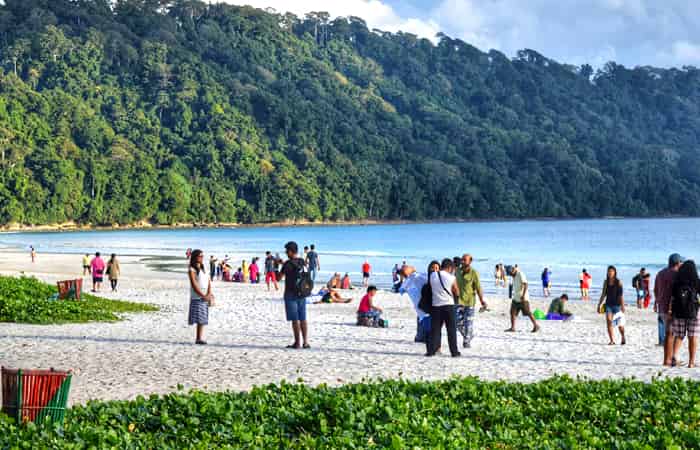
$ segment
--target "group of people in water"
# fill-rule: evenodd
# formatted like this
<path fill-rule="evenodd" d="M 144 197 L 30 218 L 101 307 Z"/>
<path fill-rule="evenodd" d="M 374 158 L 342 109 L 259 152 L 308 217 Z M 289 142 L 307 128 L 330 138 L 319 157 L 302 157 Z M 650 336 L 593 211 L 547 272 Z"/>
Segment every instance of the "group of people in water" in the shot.
<path fill-rule="evenodd" d="M 397 292 L 410 298 L 417 316 L 415 342 L 426 343 L 426 356 L 433 356 L 441 350 L 442 328 L 446 328 L 450 353 L 454 357 L 460 356 L 456 333 L 462 334 L 462 348 L 470 348 L 474 333 L 475 314 L 478 300 L 480 312 L 488 311 L 478 272 L 472 265 L 473 257 L 466 253 L 462 257 L 448 258 L 430 263 L 424 273 L 405 263 L 394 269 L 400 282 L 395 287 Z M 683 339 L 688 336 L 689 354 L 688 367 L 694 367 L 700 322 L 698 317 L 700 282 L 693 260 L 684 261 L 678 254 L 669 255 L 668 266 L 657 274 L 654 286 L 654 309 L 658 314 L 659 345 L 664 347 L 664 364 L 670 366 L 683 364 L 677 357 Z M 277 288 L 277 282 L 284 280 L 284 298 L 286 319 L 291 323 L 294 340 L 288 348 L 309 348 L 306 303 L 348 303 L 352 299 L 343 297 L 342 290 L 353 288 L 348 274 L 335 273 L 320 291 L 301 296 L 298 288 L 308 272 L 311 284 L 321 264 L 313 245 L 303 257 L 298 255 L 298 246 L 294 241 L 285 245 L 286 261 L 266 252 L 265 278 Z M 202 331 L 208 320 L 208 308 L 215 301 L 211 291 L 211 280 L 216 278 L 216 274 L 206 274 L 201 249 L 190 253 L 189 274 L 191 289 L 189 323 L 197 325 L 196 343 L 203 344 Z M 596 309 L 605 316 L 609 345 L 616 345 L 616 328 L 622 345 L 626 345 L 624 287 L 614 266 L 609 266 Z M 538 319 L 531 307 L 528 280 L 524 272 L 516 265 L 509 266 L 499 265 L 496 269 L 496 282 L 500 285 L 510 284 L 510 325 L 505 332 L 516 332 L 517 317 L 522 314 L 530 320 L 533 334 L 541 330 Z M 357 311 L 357 325 L 384 326 L 388 323 L 382 317 L 383 310 L 374 301 L 378 288 L 368 284 Z M 551 300 L 546 316 L 539 318 L 550 320 L 569 320 L 574 316 L 568 309 L 569 296 L 565 293 Z M 639 307 L 647 307 L 649 303 L 651 275 L 644 268 L 633 280 Z M 580 279 L 581 299 L 589 299 L 591 278 L 587 271 L 583 270 Z M 546 268 L 541 275 L 544 291 L 548 296 L 551 288 L 551 272 Z"/>

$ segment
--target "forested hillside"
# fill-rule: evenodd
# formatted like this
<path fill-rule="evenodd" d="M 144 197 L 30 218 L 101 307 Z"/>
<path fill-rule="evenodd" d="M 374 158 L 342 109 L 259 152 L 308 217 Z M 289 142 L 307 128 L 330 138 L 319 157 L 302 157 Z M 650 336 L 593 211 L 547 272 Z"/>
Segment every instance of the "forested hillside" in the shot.
<path fill-rule="evenodd" d="M 328 220 L 633 215 L 700 215 L 700 72 L 694 68 L 664 70 L 646 67 L 630 69 L 611 63 L 600 71 L 558 63 L 528 49 L 511 59 L 496 51 L 484 53 L 461 41 L 441 36 L 438 46 L 409 34 L 371 31 L 360 18 L 331 19 L 322 12 L 300 18 L 248 8 L 186 0 L 6 0 L 0 14 L 0 223 L 38 224 L 71 221 L 94 224 L 130 223 L 145 220 L 162 224 L 178 222 L 265 222 L 292 219 Z"/>

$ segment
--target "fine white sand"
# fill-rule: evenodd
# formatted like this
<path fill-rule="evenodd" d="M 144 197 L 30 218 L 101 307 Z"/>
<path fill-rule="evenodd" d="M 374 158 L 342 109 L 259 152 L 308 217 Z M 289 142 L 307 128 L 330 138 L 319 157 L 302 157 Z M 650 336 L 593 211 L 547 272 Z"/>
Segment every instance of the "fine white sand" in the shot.
<path fill-rule="evenodd" d="M 210 309 L 210 323 L 206 330 L 207 346 L 194 346 L 194 327 L 187 327 L 188 284 L 184 274 L 152 271 L 137 258 L 122 257 L 122 277 L 118 294 L 103 292 L 105 297 L 157 304 L 161 312 L 132 315 L 122 322 L 40 326 L 0 323 L 0 364 L 8 367 L 73 369 L 75 373 L 70 402 L 81 403 L 91 399 L 128 399 L 140 395 L 169 392 L 181 385 L 186 389 L 225 390 L 246 390 L 256 385 L 285 381 L 335 385 L 383 378 L 444 379 L 454 375 L 473 375 L 489 380 L 536 381 L 559 373 L 596 379 L 631 377 L 646 380 L 659 376 L 679 376 L 700 379 L 700 369 L 661 367 L 662 351 L 657 344 L 657 324 L 654 312 L 627 308 L 627 346 L 609 346 L 603 316 L 594 313 L 594 304 L 570 304 L 578 320 L 566 323 L 541 321 L 541 333 L 531 334 L 529 320 L 519 319 L 517 333 L 505 333 L 509 301 L 503 297 L 487 298 L 492 311 L 476 315 L 476 333 L 470 349 L 462 349 L 462 358 L 451 358 L 443 334 L 443 354 L 432 358 L 424 358 L 425 345 L 414 343 L 415 315 L 407 297 L 381 291 L 376 298 L 391 326 L 387 329 L 355 327 L 355 313 L 362 291 L 351 291 L 353 302 L 347 305 L 308 305 L 311 350 L 288 350 L 283 347 L 293 341 L 279 292 L 267 292 L 265 286 L 214 282 L 217 307 Z M 0 273 L 17 275 L 22 271 L 50 282 L 79 275 L 82 255 L 39 255 L 37 263 L 30 264 L 28 254 L 0 253 Z M 535 299 L 532 305 L 546 311 L 546 301 Z M 688 361 L 685 348 L 681 359 Z"/>

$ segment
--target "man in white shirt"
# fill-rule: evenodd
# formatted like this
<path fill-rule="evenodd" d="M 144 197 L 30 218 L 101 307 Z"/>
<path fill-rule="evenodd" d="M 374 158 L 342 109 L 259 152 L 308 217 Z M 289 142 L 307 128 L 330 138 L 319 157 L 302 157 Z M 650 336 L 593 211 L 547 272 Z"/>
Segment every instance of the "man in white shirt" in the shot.
<path fill-rule="evenodd" d="M 430 274 L 429 281 L 431 286 L 432 294 L 431 329 L 429 342 L 426 356 L 434 356 L 441 343 L 441 331 L 443 324 L 446 326 L 449 346 L 452 357 L 459 357 L 460 355 L 457 344 L 457 336 L 455 310 L 455 298 L 459 298 L 459 287 L 453 274 L 455 269 L 454 263 L 451 259 L 447 258 L 442 261 L 441 270 Z"/>
<path fill-rule="evenodd" d="M 525 274 L 516 266 L 514 266 L 508 271 L 512 278 L 513 282 L 513 294 L 510 312 L 511 322 L 511 327 L 504 331 L 509 332 L 515 332 L 515 325 L 517 316 L 521 311 L 524 316 L 529 317 L 533 325 L 533 333 L 538 332 L 540 328 L 530 308 L 529 301 L 528 282 Z"/>

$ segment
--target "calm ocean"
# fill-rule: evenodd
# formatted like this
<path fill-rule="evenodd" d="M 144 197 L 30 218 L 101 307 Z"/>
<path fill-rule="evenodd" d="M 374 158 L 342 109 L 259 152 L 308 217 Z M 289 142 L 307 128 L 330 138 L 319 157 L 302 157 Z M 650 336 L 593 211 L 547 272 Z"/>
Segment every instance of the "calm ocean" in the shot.
<path fill-rule="evenodd" d="M 518 264 L 530 279 L 531 294 L 541 294 L 540 274 L 545 266 L 552 271 L 553 293 L 577 291 L 579 271 L 584 267 L 592 274 L 594 287 L 601 285 L 607 265 L 616 265 L 626 288 L 630 289 L 632 276 L 643 266 L 654 273 L 665 265 L 669 253 L 677 252 L 688 258 L 694 258 L 700 246 L 700 219 L 688 219 L 630 219 L 486 222 L 390 225 L 207 229 L 98 231 L 0 234 L 0 247 L 27 249 L 31 244 L 41 253 L 92 253 L 96 251 L 129 255 L 184 257 L 186 248 L 200 248 L 221 258 L 227 253 L 237 265 L 240 260 L 263 255 L 266 250 L 283 253 L 283 244 L 291 239 L 302 245 L 315 244 L 321 259 L 320 279 L 325 280 L 334 272 L 349 273 L 357 282 L 361 265 L 366 258 L 373 267 L 374 282 L 382 286 L 389 286 L 393 265 L 404 261 L 423 269 L 430 260 L 459 255 L 467 251 L 473 255 L 487 292 L 494 292 L 493 270 L 496 263 Z M 179 269 L 182 263 L 173 258 L 171 264 Z"/>

